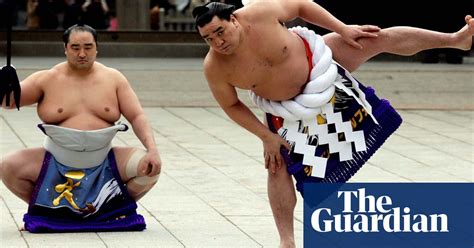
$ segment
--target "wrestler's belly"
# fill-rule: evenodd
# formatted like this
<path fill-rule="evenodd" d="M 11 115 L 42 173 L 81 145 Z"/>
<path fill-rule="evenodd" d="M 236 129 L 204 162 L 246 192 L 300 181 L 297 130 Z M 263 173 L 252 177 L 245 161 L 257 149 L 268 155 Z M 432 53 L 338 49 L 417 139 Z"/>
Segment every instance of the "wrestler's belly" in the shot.
<path fill-rule="evenodd" d="M 266 99 L 276 101 L 282 101 L 291 99 L 299 94 L 300 94 L 306 82 L 304 81 L 300 83 L 287 83 L 289 82 L 281 83 L 277 82 L 263 86 L 258 89 L 253 90 L 256 94 Z"/>
<path fill-rule="evenodd" d="M 261 75 L 265 75 L 268 77 L 261 79 L 259 84 L 252 89 L 256 94 L 262 97 L 270 100 L 279 101 L 288 100 L 296 96 L 301 93 L 305 86 L 307 82 L 308 76 L 308 65 L 305 59 L 300 62 L 294 64 L 300 64 L 297 66 L 295 68 L 293 64 L 288 64 L 283 68 L 279 70 L 273 70 L 266 73 L 266 75 L 263 71 Z"/>

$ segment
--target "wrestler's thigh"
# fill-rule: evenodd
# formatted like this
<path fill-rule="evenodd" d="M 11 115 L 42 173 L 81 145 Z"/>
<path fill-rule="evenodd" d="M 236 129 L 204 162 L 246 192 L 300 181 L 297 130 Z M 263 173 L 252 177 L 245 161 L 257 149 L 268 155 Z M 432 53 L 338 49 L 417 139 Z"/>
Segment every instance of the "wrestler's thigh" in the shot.
<path fill-rule="evenodd" d="M 140 148 L 130 147 L 113 147 L 114 154 L 115 156 L 116 162 L 122 181 L 127 182 L 130 178 L 127 177 L 126 171 L 126 167 L 129 160 L 131 156 L 135 150 L 139 149 Z"/>
<path fill-rule="evenodd" d="M 28 148 L 9 153 L 1 158 L 1 167 L 2 179 L 13 183 L 19 179 L 22 180 L 27 180 L 31 182 L 35 182 L 40 174 L 46 150 L 43 148 Z"/>
<path fill-rule="evenodd" d="M 334 60 L 351 72 L 355 70 L 368 60 L 376 55 L 380 54 L 383 50 L 379 43 L 382 43 L 383 39 L 379 38 L 362 38 L 357 41 L 363 46 L 363 49 L 358 49 L 352 46 L 345 42 L 339 34 L 334 33 L 330 33 L 323 36 L 325 42 L 327 46 L 331 48 Z"/>

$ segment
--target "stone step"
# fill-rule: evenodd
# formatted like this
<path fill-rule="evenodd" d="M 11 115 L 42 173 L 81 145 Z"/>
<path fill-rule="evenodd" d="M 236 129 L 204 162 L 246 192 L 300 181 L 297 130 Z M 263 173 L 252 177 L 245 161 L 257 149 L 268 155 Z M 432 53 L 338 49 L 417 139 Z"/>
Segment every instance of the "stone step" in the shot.
<path fill-rule="evenodd" d="M 206 45 L 198 34 L 194 32 L 162 32 L 117 31 L 113 32 L 99 32 L 98 36 L 98 40 L 100 56 L 107 57 L 203 57 L 208 49 Z M 63 56 L 64 52 L 62 38 L 63 31 L 59 30 L 37 31 L 15 30 L 12 35 L 12 56 Z M 5 56 L 6 52 L 6 35 L 2 32 L 0 35 L 0 55 Z"/>
<path fill-rule="evenodd" d="M 98 47 L 99 55 L 102 57 L 174 57 L 178 58 L 193 57 L 204 57 L 208 49 L 207 45 L 203 43 L 186 43 L 166 42 L 154 43 L 132 42 L 100 42 Z M 15 41 L 12 45 L 12 56 L 53 57 L 64 55 L 64 45 L 62 42 L 40 41 Z M 4 45 L 0 45 L 0 55 L 5 57 L 6 46 Z"/>

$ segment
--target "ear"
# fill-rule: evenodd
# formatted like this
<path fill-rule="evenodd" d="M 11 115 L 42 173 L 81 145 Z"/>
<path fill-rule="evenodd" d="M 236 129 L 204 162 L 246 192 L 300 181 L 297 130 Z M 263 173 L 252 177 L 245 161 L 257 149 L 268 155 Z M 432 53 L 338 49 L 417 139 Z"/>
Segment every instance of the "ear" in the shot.
<path fill-rule="evenodd" d="M 236 19 L 235 15 L 232 14 L 230 17 L 231 18 L 230 21 L 236 26 L 240 25 L 239 24 L 238 20 Z"/>

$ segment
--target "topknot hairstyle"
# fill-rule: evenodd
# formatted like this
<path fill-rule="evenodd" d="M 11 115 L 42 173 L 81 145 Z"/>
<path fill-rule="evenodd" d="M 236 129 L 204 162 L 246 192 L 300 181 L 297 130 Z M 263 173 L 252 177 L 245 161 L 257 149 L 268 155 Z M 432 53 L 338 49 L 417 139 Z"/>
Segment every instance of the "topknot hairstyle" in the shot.
<path fill-rule="evenodd" d="M 210 2 L 202 6 L 195 7 L 192 12 L 192 15 L 195 19 L 196 27 L 202 27 L 211 22 L 211 21 L 215 15 L 220 19 L 230 21 L 230 17 L 237 8 L 233 5 L 217 2 Z"/>
<path fill-rule="evenodd" d="M 83 24 L 75 24 L 67 29 L 63 34 L 62 38 L 65 46 L 67 46 L 68 42 L 69 42 L 70 34 L 73 32 L 87 32 L 91 33 L 93 37 L 96 44 L 97 46 L 97 33 L 95 29 L 87 25 Z"/>

